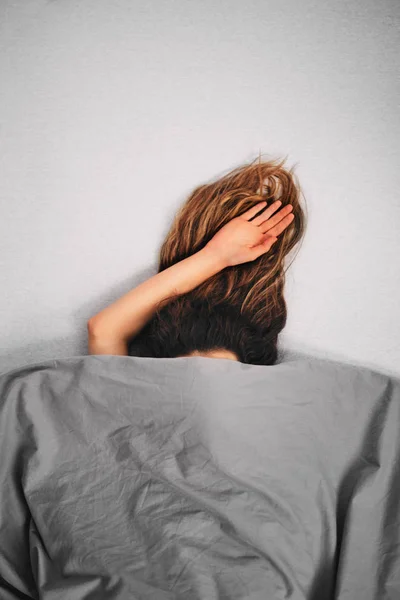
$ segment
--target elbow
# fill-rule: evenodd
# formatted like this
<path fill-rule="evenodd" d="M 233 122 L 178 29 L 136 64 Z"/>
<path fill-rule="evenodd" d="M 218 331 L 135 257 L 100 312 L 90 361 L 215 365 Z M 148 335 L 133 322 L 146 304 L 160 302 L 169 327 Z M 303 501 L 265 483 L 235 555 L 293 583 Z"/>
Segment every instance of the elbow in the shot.
<path fill-rule="evenodd" d="M 87 322 L 87 330 L 89 334 L 93 333 L 95 325 L 95 323 L 94 318 L 90 318 Z"/>
<path fill-rule="evenodd" d="M 87 322 L 87 331 L 89 335 L 94 337 L 94 336 L 98 337 L 100 333 L 99 321 L 94 317 L 91 317 Z"/>

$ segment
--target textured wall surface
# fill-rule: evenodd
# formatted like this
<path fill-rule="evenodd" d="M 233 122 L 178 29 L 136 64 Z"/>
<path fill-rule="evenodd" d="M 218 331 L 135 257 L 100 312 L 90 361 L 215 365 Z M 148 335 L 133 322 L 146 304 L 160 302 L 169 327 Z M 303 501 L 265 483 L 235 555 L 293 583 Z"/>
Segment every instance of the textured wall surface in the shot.
<path fill-rule="evenodd" d="M 131 1 L 2 0 L 0 7 L 0 202 L 0 371 L 5 371 L 38 361 L 87 353 L 86 319 L 155 272 L 158 249 L 176 209 L 195 186 L 263 153 L 272 156 L 288 156 L 288 166 L 294 165 L 307 199 L 308 229 L 303 244 L 287 274 L 288 324 L 282 336 L 283 346 L 400 373 L 400 235 L 399 4 L 396 0 L 320 1 L 223 0 Z"/>

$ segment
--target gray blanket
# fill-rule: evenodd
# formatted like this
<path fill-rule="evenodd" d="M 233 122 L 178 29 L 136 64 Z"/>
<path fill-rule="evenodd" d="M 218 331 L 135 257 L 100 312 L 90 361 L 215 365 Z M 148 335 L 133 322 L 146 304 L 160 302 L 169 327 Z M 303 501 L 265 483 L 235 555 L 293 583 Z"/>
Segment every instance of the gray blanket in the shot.
<path fill-rule="evenodd" d="M 400 380 L 368 369 L 310 357 L 288 358 L 273 366 L 248 365 L 228 360 L 197 357 L 170 359 L 109 356 L 81 356 L 29 365 L 0 376 L 0 600 L 38 598 L 47 600 L 132 599 L 192 599 L 391 600 L 400 599 Z"/>

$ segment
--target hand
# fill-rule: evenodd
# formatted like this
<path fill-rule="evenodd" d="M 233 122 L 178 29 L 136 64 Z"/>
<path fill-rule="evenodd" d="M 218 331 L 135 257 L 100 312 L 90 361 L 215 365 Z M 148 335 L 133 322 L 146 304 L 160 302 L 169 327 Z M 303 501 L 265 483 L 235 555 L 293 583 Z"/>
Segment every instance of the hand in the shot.
<path fill-rule="evenodd" d="M 221 228 L 206 245 L 209 250 L 215 253 L 225 266 L 232 266 L 254 260 L 263 254 L 269 251 L 273 243 L 277 240 L 277 236 L 295 219 L 292 212 L 293 206 L 288 204 L 272 217 L 282 204 L 280 201 L 275 202 L 259 215 L 254 217 L 268 202 L 264 201 L 257 204 L 239 216 L 234 218 Z M 250 221 L 252 217 L 256 218 Z"/>

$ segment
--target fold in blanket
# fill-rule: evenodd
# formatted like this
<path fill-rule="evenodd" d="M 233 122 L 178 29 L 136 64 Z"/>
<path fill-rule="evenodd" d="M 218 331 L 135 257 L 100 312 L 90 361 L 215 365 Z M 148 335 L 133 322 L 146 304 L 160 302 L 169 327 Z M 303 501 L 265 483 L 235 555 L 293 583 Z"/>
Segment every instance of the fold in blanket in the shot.
<path fill-rule="evenodd" d="M 249 365 L 230 360 L 195 357 L 168 359 L 100 355 L 74 357 L 31 365 L 0 375 L 0 599 L 7 600 L 30 598 L 49 600 L 118 599 L 191 599 L 392 600 L 400 597 L 400 379 L 363 368 L 307 356 L 284 360 L 273 366 Z"/>

